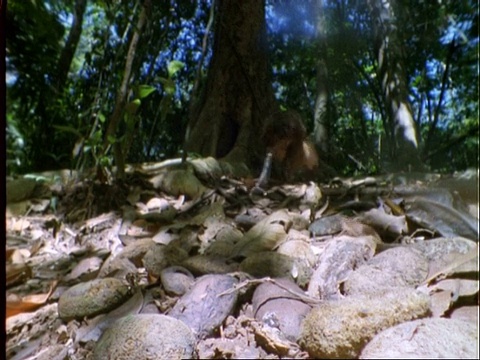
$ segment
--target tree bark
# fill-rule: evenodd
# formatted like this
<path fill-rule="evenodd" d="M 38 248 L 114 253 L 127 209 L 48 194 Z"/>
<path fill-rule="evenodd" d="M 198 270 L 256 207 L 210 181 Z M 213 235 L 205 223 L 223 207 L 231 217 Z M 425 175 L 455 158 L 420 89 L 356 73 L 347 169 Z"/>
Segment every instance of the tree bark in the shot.
<path fill-rule="evenodd" d="M 55 88 L 58 94 L 59 93 L 63 92 L 68 75 L 69 70 L 82 33 L 82 29 L 83 19 L 87 4 L 87 0 L 77 0 L 75 3 L 75 9 L 73 15 L 73 20 L 67 40 L 58 60 L 55 83 Z"/>
<path fill-rule="evenodd" d="M 314 128 L 313 132 L 315 145 L 319 148 L 324 155 L 328 154 L 329 146 L 329 133 L 328 129 L 330 128 L 328 112 L 329 101 L 328 71 L 326 59 L 326 54 L 327 48 L 326 37 L 324 28 L 326 23 L 323 13 L 323 1 L 318 1 L 316 5 L 317 16 L 316 23 L 316 30 L 319 46 L 319 55 L 317 63 L 317 70 L 316 85 L 317 91 L 314 108 Z"/>
<path fill-rule="evenodd" d="M 271 85 L 267 52 L 265 21 L 265 1 L 253 0 L 218 0 L 217 4 L 213 53 L 203 94 L 198 98 L 194 98 L 190 111 L 186 139 L 186 150 L 206 156 L 214 156 L 232 162 L 242 162 L 250 166 L 258 163 L 264 148 L 260 142 L 262 127 L 267 116 L 277 109 Z"/>
<path fill-rule="evenodd" d="M 378 68 L 378 74 L 386 105 L 390 128 L 385 130 L 388 135 L 389 131 L 394 132 L 394 154 L 397 167 L 401 169 L 409 168 L 418 169 L 421 165 L 418 149 L 417 131 L 408 97 L 408 83 L 402 51 L 402 43 L 397 30 L 397 21 L 393 8 L 395 0 L 368 0 L 374 24 L 375 37 Z"/>

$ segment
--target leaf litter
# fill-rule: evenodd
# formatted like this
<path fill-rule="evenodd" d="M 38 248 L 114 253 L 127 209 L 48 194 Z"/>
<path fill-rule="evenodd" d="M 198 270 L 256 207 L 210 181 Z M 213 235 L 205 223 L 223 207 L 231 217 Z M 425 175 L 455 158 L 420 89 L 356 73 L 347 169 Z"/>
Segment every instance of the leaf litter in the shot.
<path fill-rule="evenodd" d="M 217 165 L 197 161 L 196 169 L 170 174 L 164 169 L 129 172 L 125 183 L 109 185 L 86 181 L 55 183 L 18 179 L 8 183 L 6 220 L 7 278 L 7 359 L 93 359 L 104 340 L 102 335 L 120 319 L 138 314 L 147 314 L 141 321 L 163 314 L 186 323 L 196 340 L 194 352 L 186 357 L 211 358 L 306 358 L 314 356 L 357 357 L 384 332 L 415 319 L 437 318 L 474 324 L 478 327 L 478 197 L 461 197 L 471 185 L 461 173 L 457 189 L 454 176 L 444 176 L 397 174 L 359 179 L 335 179 L 327 184 L 279 184 L 259 193 L 250 191 L 253 181 L 221 176 Z M 111 278 L 122 281 L 122 299 L 111 290 L 114 301 L 121 303 L 113 309 L 100 307 L 92 316 L 75 317 L 76 305 L 68 310 L 73 320 L 59 318 L 58 301 L 69 304 L 69 289 L 82 283 L 91 290 L 90 282 Z M 353 333 L 337 322 L 343 312 L 349 314 Z M 402 317 L 391 316 L 399 298 L 404 298 Z M 318 325 L 327 332 L 336 330 L 335 337 L 322 338 Z M 90 296 L 107 296 L 99 285 Z M 421 326 L 443 326 L 433 322 Z M 265 293 L 265 283 L 273 287 Z M 214 165 L 215 173 L 209 173 L 209 167 Z M 294 316 L 296 308 L 305 309 Z M 419 257 L 413 265 L 411 256 Z M 77 292 L 75 301 L 83 299 Z M 395 251 L 400 248 L 413 251 Z"/>

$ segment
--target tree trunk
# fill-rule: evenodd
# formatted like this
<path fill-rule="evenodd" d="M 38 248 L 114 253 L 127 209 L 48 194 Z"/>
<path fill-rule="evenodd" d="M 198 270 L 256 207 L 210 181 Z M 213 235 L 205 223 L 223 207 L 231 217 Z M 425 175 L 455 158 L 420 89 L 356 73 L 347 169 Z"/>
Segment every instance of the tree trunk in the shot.
<path fill-rule="evenodd" d="M 142 0 L 142 5 L 138 20 L 134 29 L 125 61 L 125 67 L 121 84 L 116 96 L 115 105 L 113 112 L 109 118 L 108 125 L 104 139 L 104 153 L 110 144 L 109 139 L 116 136 L 118 126 L 122 118 L 127 100 L 130 79 L 131 77 L 133 62 L 135 58 L 137 46 L 145 24 L 146 24 L 151 5 L 151 0 Z M 117 168 L 117 178 L 122 178 L 124 174 L 124 155 L 118 143 L 114 143 L 115 149 L 114 155 Z"/>
<path fill-rule="evenodd" d="M 397 30 L 397 21 L 393 10 L 394 0 L 370 0 L 369 3 L 374 23 L 375 38 L 378 67 L 378 74 L 386 104 L 389 121 L 391 129 L 385 129 L 386 133 L 393 130 L 395 139 L 394 148 L 394 155 L 398 169 L 413 168 L 417 169 L 422 166 L 418 152 L 417 132 L 408 98 L 408 83 L 402 51 L 402 43 Z"/>
<path fill-rule="evenodd" d="M 329 146 L 329 134 L 328 129 L 330 128 L 328 112 L 329 100 L 328 71 L 326 59 L 327 44 L 326 40 L 325 29 L 326 24 L 325 17 L 323 13 L 323 1 L 318 1 L 316 5 L 317 16 L 316 23 L 316 30 L 319 46 L 319 55 L 317 63 L 317 68 L 316 85 L 317 91 L 314 110 L 314 128 L 313 132 L 315 145 L 320 149 L 324 156 L 328 154 Z"/>
<path fill-rule="evenodd" d="M 73 15 L 73 20 L 67 40 L 58 60 L 55 83 L 55 86 L 57 93 L 62 93 L 67 79 L 69 70 L 78 44 L 82 33 L 82 29 L 83 19 L 87 4 L 87 0 L 77 0 L 75 3 L 75 9 Z"/>
<path fill-rule="evenodd" d="M 264 1 L 254 0 L 218 0 L 217 4 L 213 54 L 209 67 L 207 79 L 203 93 L 199 99 L 194 99 L 191 107 L 186 139 L 186 150 L 206 156 L 212 156 L 232 162 L 243 162 L 250 166 L 257 164 L 264 148 L 260 142 L 262 127 L 267 116 L 277 109 L 270 80 L 267 52 Z"/>

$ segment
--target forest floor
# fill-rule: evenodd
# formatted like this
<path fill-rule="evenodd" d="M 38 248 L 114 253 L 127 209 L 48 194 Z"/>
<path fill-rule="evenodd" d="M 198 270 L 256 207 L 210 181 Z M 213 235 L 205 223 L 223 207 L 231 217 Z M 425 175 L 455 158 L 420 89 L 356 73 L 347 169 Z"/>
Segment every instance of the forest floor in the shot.
<path fill-rule="evenodd" d="M 400 174 L 352 179 L 339 178 L 326 183 L 273 184 L 266 189 L 252 190 L 251 181 L 226 177 L 185 185 L 176 174 L 172 181 L 154 181 L 154 175 L 131 171 L 124 182 L 108 185 L 87 181 L 65 181 L 61 174 L 55 178 L 21 178 L 7 182 L 6 240 L 7 272 L 6 342 L 7 360 L 36 359 L 167 358 L 301 358 L 322 357 L 339 358 L 400 357 L 413 354 L 425 357 L 478 357 L 478 170 L 452 175 L 424 174 Z"/>

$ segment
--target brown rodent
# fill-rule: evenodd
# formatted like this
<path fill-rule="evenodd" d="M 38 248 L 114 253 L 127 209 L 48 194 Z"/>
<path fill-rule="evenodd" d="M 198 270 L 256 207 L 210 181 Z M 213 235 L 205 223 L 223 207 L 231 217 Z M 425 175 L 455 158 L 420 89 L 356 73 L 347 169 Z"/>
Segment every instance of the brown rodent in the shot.
<path fill-rule="evenodd" d="M 271 153 L 274 164 L 274 166 L 282 168 L 273 173 L 286 180 L 301 179 L 313 177 L 319 165 L 319 158 L 314 144 L 307 140 L 307 133 L 301 117 L 296 111 L 288 110 L 289 111 L 275 113 L 267 119 L 263 132 L 263 140 L 267 149 L 267 153 Z"/>

